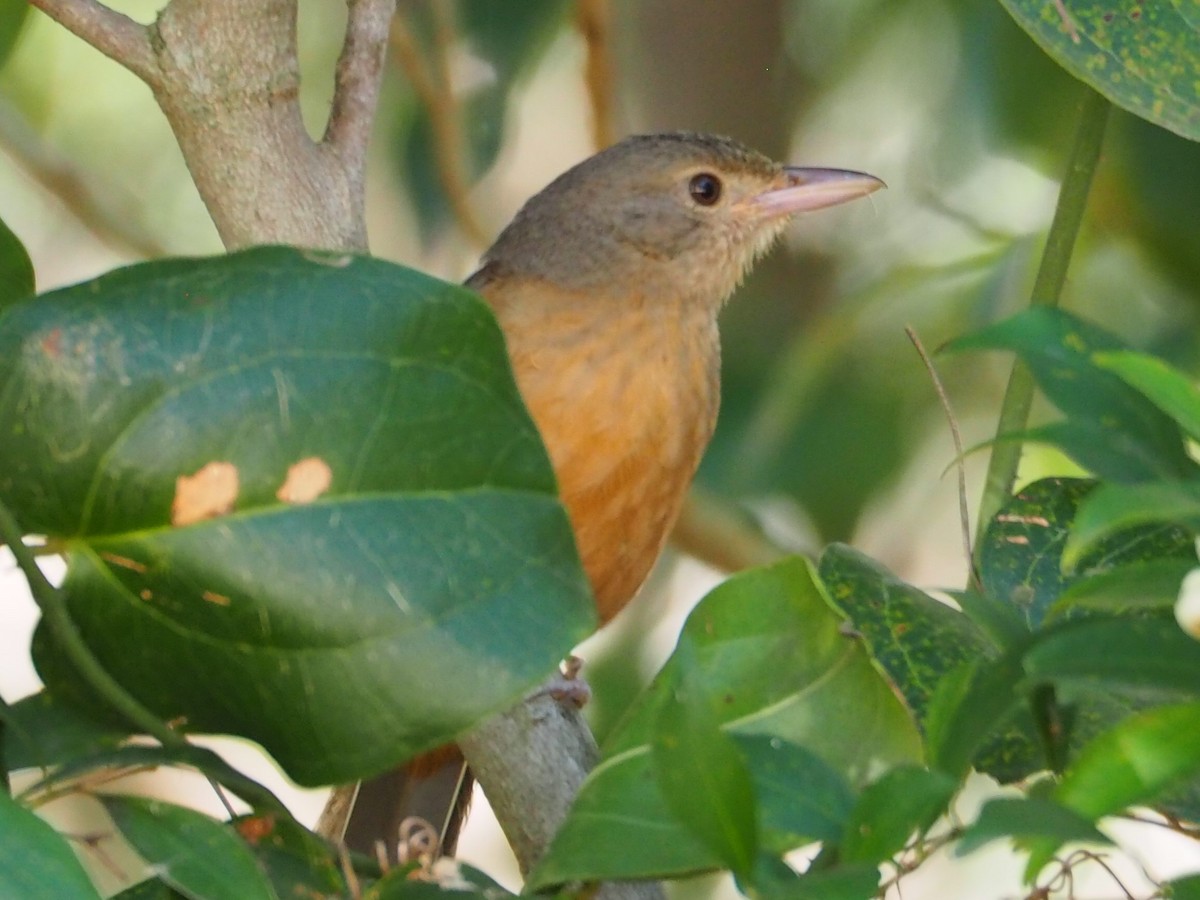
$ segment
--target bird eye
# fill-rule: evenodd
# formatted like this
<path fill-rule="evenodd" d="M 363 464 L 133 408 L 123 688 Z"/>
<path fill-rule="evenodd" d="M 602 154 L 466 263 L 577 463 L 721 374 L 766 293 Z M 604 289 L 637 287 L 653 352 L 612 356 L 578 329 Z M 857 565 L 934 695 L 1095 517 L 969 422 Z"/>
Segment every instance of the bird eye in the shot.
<path fill-rule="evenodd" d="M 689 183 L 689 192 L 692 198 L 698 203 L 705 206 L 710 206 L 714 204 L 720 199 L 722 191 L 722 182 L 718 177 L 710 173 L 701 173 L 692 177 Z"/>

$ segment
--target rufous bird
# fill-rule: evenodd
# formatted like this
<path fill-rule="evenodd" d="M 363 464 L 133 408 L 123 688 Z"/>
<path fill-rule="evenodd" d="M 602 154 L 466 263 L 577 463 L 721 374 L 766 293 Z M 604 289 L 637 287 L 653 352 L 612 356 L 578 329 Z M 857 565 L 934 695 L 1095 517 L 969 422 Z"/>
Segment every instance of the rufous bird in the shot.
<path fill-rule="evenodd" d="M 754 262 L 770 248 L 793 214 L 836 205 L 871 193 L 885 185 L 878 178 L 852 170 L 786 167 L 728 138 L 683 132 L 629 137 L 568 170 L 526 203 L 484 256 L 481 267 L 465 283 L 486 298 L 502 328 L 520 391 L 547 447 L 602 623 L 611 619 L 635 596 L 666 542 L 715 425 L 719 401 L 720 350 L 717 315 Z M 363 785 L 345 837 L 350 846 L 368 851 L 375 839 L 394 846 L 400 820 L 416 813 L 442 829 L 451 847 L 458 828 L 435 795 L 459 783 L 460 757 L 435 751 L 435 765 L 418 757 L 403 776 L 394 773 Z"/>

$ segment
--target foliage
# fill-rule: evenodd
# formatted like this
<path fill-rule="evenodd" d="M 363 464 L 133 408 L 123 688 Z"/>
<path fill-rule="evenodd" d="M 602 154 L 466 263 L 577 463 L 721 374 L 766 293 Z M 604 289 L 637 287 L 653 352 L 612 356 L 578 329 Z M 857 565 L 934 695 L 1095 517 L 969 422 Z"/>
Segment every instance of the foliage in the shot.
<path fill-rule="evenodd" d="M 585 583 L 545 453 L 517 394 L 495 321 L 469 292 L 416 271 L 371 259 L 265 247 L 225 257 L 153 261 L 35 297 L 30 259 L 19 239 L 0 222 L 0 535 L 16 552 L 44 614 L 33 652 L 46 690 L 0 708 L 0 746 L 6 771 L 40 769 L 41 779 L 17 794 L 0 790 L 0 897 L 97 897 L 65 838 L 30 810 L 111 771 L 163 766 L 197 771 L 253 807 L 228 823 L 154 799 L 102 794 L 105 812 L 154 874 L 120 897 L 422 897 L 465 892 L 510 897 L 484 875 L 464 868 L 454 889 L 358 858 L 349 859 L 295 821 L 276 796 L 185 735 L 224 732 L 259 742 L 296 782 L 316 785 L 367 775 L 450 738 L 523 694 L 593 626 Z M 1018 844 L 1034 894 L 1081 859 L 1063 846 L 1108 846 L 1105 818 L 1153 806 L 1168 824 L 1200 819 L 1200 647 L 1172 615 L 1200 530 L 1200 391 L 1182 368 L 1082 317 L 1042 305 L 971 330 L 945 348 L 947 366 L 997 350 L 1017 355 L 1059 417 L 995 436 L 994 442 L 1053 445 L 1089 477 L 1042 476 L 1004 495 L 982 532 L 971 584 L 946 604 L 849 545 L 829 542 L 816 564 L 795 556 L 732 576 L 693 608 L 670 658 L 604 737 L 602 758 L 529 887 L 548 890 L 593 879 L 670 878 L 725 868 L 749 897 L 859 899 L 879 895 L 943 845 L 965 854 L 997 838 Z M 831 347 L 815 366 L 795 342 L 757 408 L 735 401 L 771 379 L 734 345 L 732 427 L 719 438 L 705 478 L 720 492 L 744 496 L 767 483 L 797 499 L 813 500 L 798 464 L 797 424 L 828 421 L 834 446 L 874 449 L 867 483 L 880 484 L 899 460 L 904 416 L 893 386 L 861 379 L 878 396 L 848 412 L 851 428 L 829 416 L 843 398 L 827 383 L 857 380 L 846 321 L 824 320 Z M 1185 137 L 1198 137 L 1197 29 L 1178 3 L 1113 14 L 1105 4 L 1003 3 L 1055 60 L 1116 103 Z M 473 0 L 462 5 L 462 29 L 474 51 L 494 63 L 496 78 L 465 105 L 483 125 L 468 136 L 467 178 L 478 178 L 496 159 L 509 96 L 561 25 L 566 4 L 546 1 L 508 18 Z M 439 189 L 431 111 L 411 106 L 396 148 L 426 234 L 447 227 L 454 204 Z M 972 768 L 1022 789 L 952 826 L 958 789 Z M 848 533 L 868 498 L 845 472 L 831 488 L 846 508 L 817 514 L 825 537 Z M 972 259 L 972 291 L 984 296 L 1021 254 L 1014 241 Z M 19 541 L 34 533 L 69 561 L 61 588 L 43 581 Z M 24 20 L 24 6 L 0 9 L 0 62 Z M 1186 279 L 1196 263 L 1169 240 L 1152 250 Z M 918 293 L 939 281 L 898 268 L 880 278 Z M 1196 877 L 1158 886 L 1156 896 L 1200 896 Z M 783 854 L 814 842 L 821 850 L 802 873 Z M 1152 211 L 1172 202 L 1148 187 L 1131 202 Z M 1050 117 L 1021 140 L 1060 142 Z M 1173 143 L 1161 159 L 1195 160 L 1194 147 Z M 1048 78 L 1053 103 L 1076 89 Z M 783 395 L 795 386 L 809 391 L 806 409 Z M 968 30 L 996 11 L 965 15 Z M 862 288 L 862 309 L 884 288 Z M 440 26 L 417 21 L 424 40 Z"/>

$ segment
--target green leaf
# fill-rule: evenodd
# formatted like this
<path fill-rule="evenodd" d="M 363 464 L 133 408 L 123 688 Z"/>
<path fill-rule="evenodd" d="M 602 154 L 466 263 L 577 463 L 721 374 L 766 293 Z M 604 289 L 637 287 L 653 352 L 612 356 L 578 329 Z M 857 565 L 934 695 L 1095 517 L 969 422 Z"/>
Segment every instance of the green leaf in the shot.
<path fill-rule="evenodd" d="M 276 895 L 248 848 L 229 827 L 193 810 L 140 797 L 107 795 L 99 798 L 119 830 L 165 883 L 195 900 L 223 900 L 234 896 L 242 900 L 276 900 Z"/>
<path fill-rule="evenodd" d="M 861 636 L 874 659 L 900 691 L 919 725 L 924 727 L 930 698 L 940 680 L 949 672 L 968 660 L 995 656 L 997 648 L 968 617 L 900 580 L 872 559 L 845 545 L 835 544 L 828 547 L 820 559 L 820 576 L 834 604 L 847 618 Z"/>
<path fill-rule="evenodd" d="M 0 219 L 0 311 L 10 304 L 33 294 L 35 289 L 35 282 L 33 266 L 27 252 L 18 237 Z M 0 0 L 0 65 L 4 54 L 3 41 L 4 3 L 12 0 Z M 15 0 L 25 10 L 32 9 L 25 0 Z"/>
<path fill-rule="evenodd" d="M 1200 529 L 1200 480 L 1152 482 L 1132 485 L 1122 484 L 1102 484 L 1082 503 L 1062 554 L 1062 567 L 1073 570 L 1102 541 L 1119 531 L 1155 523 L 1171 523 L 1185 525 L 1193 530 Z"/>
<path fill-rule="evenodd" d="M 1107 845 L 1112 842 L 1094 826 L 1092 819 L 1054 801 L 1033 797 L 1003 797 L 992 799 L 985 803 L 975 821 L 966 828 L 957 846 L 956 853 L 962 855 L 973 851 L 994 840 L 1008 838 L 1018 841 L 1034 838 L 1051 839 L 1058 845 L 1069 842 L 1079 842 Z"/>
<path fill-rule="evenodd" d="M 722 731 L 712 700 L 706 693 L 700 676 L 695 671 L 694 650 L 685 636 L 675 651 L 674 688 L 658 713 L 652 746 L 653 771 L 665 802 L 680 824 L 705 845 L 737 878 L 749 877 L 758 852 L 755 795 L 749 771 L 733 739 Z"/>
<path fill-rule="evenodd" d="M 1192 379 L 1160 358 L 1130 351 L 1116 351 L 1096 354 L 1094 358 L 1097 365 L 1116 374 L 1129 385 L 1140 392 L 1177 423 L 1194 440 L 1200 440 L 1200 393 Z"/>
<path fill-rule="evenodd" d="M 16 900 L 99 900 L 100 896 L 64 838 L 45 822 L 0 790 L 0 897 Z"/>
<path fill-rule="evenodd" d="M 956 780 L 942 773 L 915 767 L 898 767 L 884 774 L 863 791 L 846 825 L 840 858 L 847 862 L 877 863 L 887 860 L 902 849 L 914 833 L 923 832 L 945 811 L 958 785 Z"/>
<path fill-rule="evenodd" d="M 187 899 L 186 895 L 180 893 L 158 878 L 144 880 L 128 888 L 113 896 L 112 900 L 177 900 L 181 898 Z"/>
<path fill-rule="evenodd" d="M 1200 20 L 1189 0 L 1182 2 L 1139 3 L 1121 6 L 1099 0 L 1078 0 L 1068 6 L 1034 0 L 1002 0 L 1005 7 L 1030 35 L 1059 64 L 1120 107 L 1183 136 L 1200 141 L 1200 86 L 1194 76 L 1200 69 Z"/>
<path fill-rule="evenodd" d="M 1118 338 L 1106 331 L 1057 308 L 1038 306 L 951 342 L 946 349 L 955 352 L 974 349 L 1004 349 L 1014 351 L 1029 368 L 1042 391 L 1068 418 L 1068 425 L 1046 426 L 1034 432 L 1046 439 L 1089 450 L 1092 463 L 1109 461 L 1101 475 L 1124 482 L 1166 477 L 1182 477 L 1196 472 L 1196 464 L 1187 456 L 1179 427 L 1144 397 L 1112 373 L 1098 366 L 1093 356 L 1098 352 L 1126 350 Z"/>
<path fill-rule="evenodd" d="M 747 734 L 799 745 L 834 768 L 850 785 L 861 785 L 875 773 L 899 763 L 919 761 L 920 749 L 916 728 L 891 689 L 875 671 L 860 644 L 845 637 L 807 561 L 793 557 L 772 566 L 743 572 L 716 588 L 691 612 L 681 639 L 691 643 L 698 678 L 715 702 L 721 727 L 740 741 Z M 675 821 L 652 775 L 651 746 L 660 710 L 669 702 L 678 662 L 673 656 L 608 739 L 601 762 L 588 778 L 549 852 L 527 881 L 531 891 L 572 880 L 654 877 L 687 873 L 720 867 L 722 860 Z M 788 812 L 772 809 L 779 802 L 797 802 L 772 791 L 775 769 L 763 779 L 752 767 L 760 809 L 760 845 L 776 853 L 795 845 Z M 783 823 L 786 831 L 777 835 L 766 830 L 767 823 Z"/>
<path fill-rule="evenodd" d="M 190 729 L 244 735 L 264 745 L 298 782 L 323 784 L 368 775 L 452 736 L 527 692 L 593 627 L 594 610 L 548 461 L 511 376 L 502 336 L 485 304 L 465 290 L 378 260 L 263 247 L 223 258 L 146 263 L 11 307 L 0 318 L 0 495 L 27 529 L 63 538 L 70 564 L 64 584 L 72 617 L 97 657 L 128 690 L 165 718 L 185 718 Z M 79 680 L 40 628 L 35 659 L 50 690 L 67 697 Z M 297 463 L 329 475 L 328 488 L 311 503 L 281 501 L 285 484 L 305 488 Z M 219 513 L 236 472 L 230 511 L 189 523 L 178 514 L 180 500 L 207 501 Z M 216 464 L 217 488 L 187 487 L 184 480 Z"/>
<path fill-rule="evenodd" d="M 1169 788 L 1200 773 L 1200 702 L 1153 708 L 1136 714 L 1090 742 L 1081 752 L 1078 759 L 1066 772 L 1053 794 L 1058 802 L 1093 820 L 1122 811 L 1130 806 L 1150 803 L 1157 799 Z"/>
<path fill-rule="evenodd" d="M 1016 647 L 995 660 L 976 660 L 965 664 L 942 679 L 931 699 L 926 725 L 927 751 L 931 765 L 956 778 L 964 777 L 979 753 L 991 737 L 1010 727 L 1024 706 L 1025 697 L 1014 689 L 1021 675 L 1021 647 Z M 1000 753 L 1007 752 L 1016 758 L 1017 776 L 1031 765 L 1030 749 L 1026 742 L 1017 748 L 1001 747 Z M 981 769 L 988 770 L 992 766 L 981 764 Z"/>

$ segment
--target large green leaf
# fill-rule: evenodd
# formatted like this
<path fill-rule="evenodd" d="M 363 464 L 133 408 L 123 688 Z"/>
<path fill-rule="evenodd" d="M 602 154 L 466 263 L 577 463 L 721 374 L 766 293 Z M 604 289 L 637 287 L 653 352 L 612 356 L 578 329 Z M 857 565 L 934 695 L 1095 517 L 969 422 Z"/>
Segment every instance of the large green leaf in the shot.
<path fill-rule="evenodd" d="M 261 742 L 302 783 L 327 783 L 369 774 L 453 735 L 528 690 L 593 626 L 589 593 L 547 458 L 512 380 L 501 334 L 485 305 L 465 290 L 378 260 L 262 248 L 228 257 L 148 263 L 11 307 L 0 318 L 0 495 L 26 528 L 62 539 L 70 562 L 64 586 L 76 625 L 98 658 L 125 687 L 164 717 L 182 717 L 192 730 L 238 733 Z M 41 630 L 36 661 L 53 693 L 69 694 L 79 680 Z"/>
<path fill-rule="evenodd" d="M 1062 66 L 1121 107 L 1192 140 L 1200 140 L 1200 86 L 1194 74 L 1200 70 L 1200 17 L 1193 0 L 1177 0 L 1121 5 L 1101 0 L 1074 0 L 1069 5 L 1033 0 L 1001 0 L 1005 7 L 1038 44 Z"/>
<path fill-rule="evenodd" d="M 1127 349 L 1117 337 L 1095 325 L 1056 308 L 1038 306 L 951 342 L 947 348 L 953 351 L 976 349 L 1004 349 L 1015 351 L 1031 371 L 1043 393 L 1067 416 L 1067 422 L 1045 426 L 1034 436 L 1060 444 L 1066 452 L 1086 457 L 1078 460 L 1102 477 L 1123 482 L 1185 477 L 1198 471 L 1195 463 L 1187 455 L 1179 426 L 1134 388 L 1096 363 L 1095 353 Z"/>
<path fill-rule="evenodd" d="M 716 588 L 692 611 L 681 639 L 691 643 L 697 676 L 707 694 L 715 698 L 722 729 L 737 737 L 780 738 L 782 748 L 793 743 L 820 757 L 852 785 L 861 785 L 883 768 L 920 759 L 917 730 L 896 696 L 875 670 L 860 644 L 840 633 L 840 617 L 830 609 L 808 562 L 794 557 L 767 568 L 746 571 Z M 600 764 L 589 776 L 547 856 L 529 878 L 532 889 L 577 879 L 631 878 L 679 874 L 719 867 L 723 861 L 675 820 L 654 777 L 650 748 L 661 711 L 669 702 L 678 663 L 673 657 L 609 738 Z M 796 845 L 795 788 L 794 778 L 778 779 L 778 765 L 763 773 L 749 754 L 759 810 L 760 844 L 773 853 Z M 844 788 L 828 786 L 828 808 L 835 819 L 845 815 Z"/>
<path fill-rule="evenodd" d="M 49 825 L 0 790 L 0 898 L 11 900 L 99 900 L 99 895 L 64 838 Z"/>
<path fill-rule="evenodd" d="M 139 797 L 125 796 L 105 796 L 100 799 L 119 830 L 166 884 L 195 900 L 223 900 L 234 897 L 244 900 L 276 900 L 276 894 L 246 845 L 230 827 L 193 810 Z"/>

